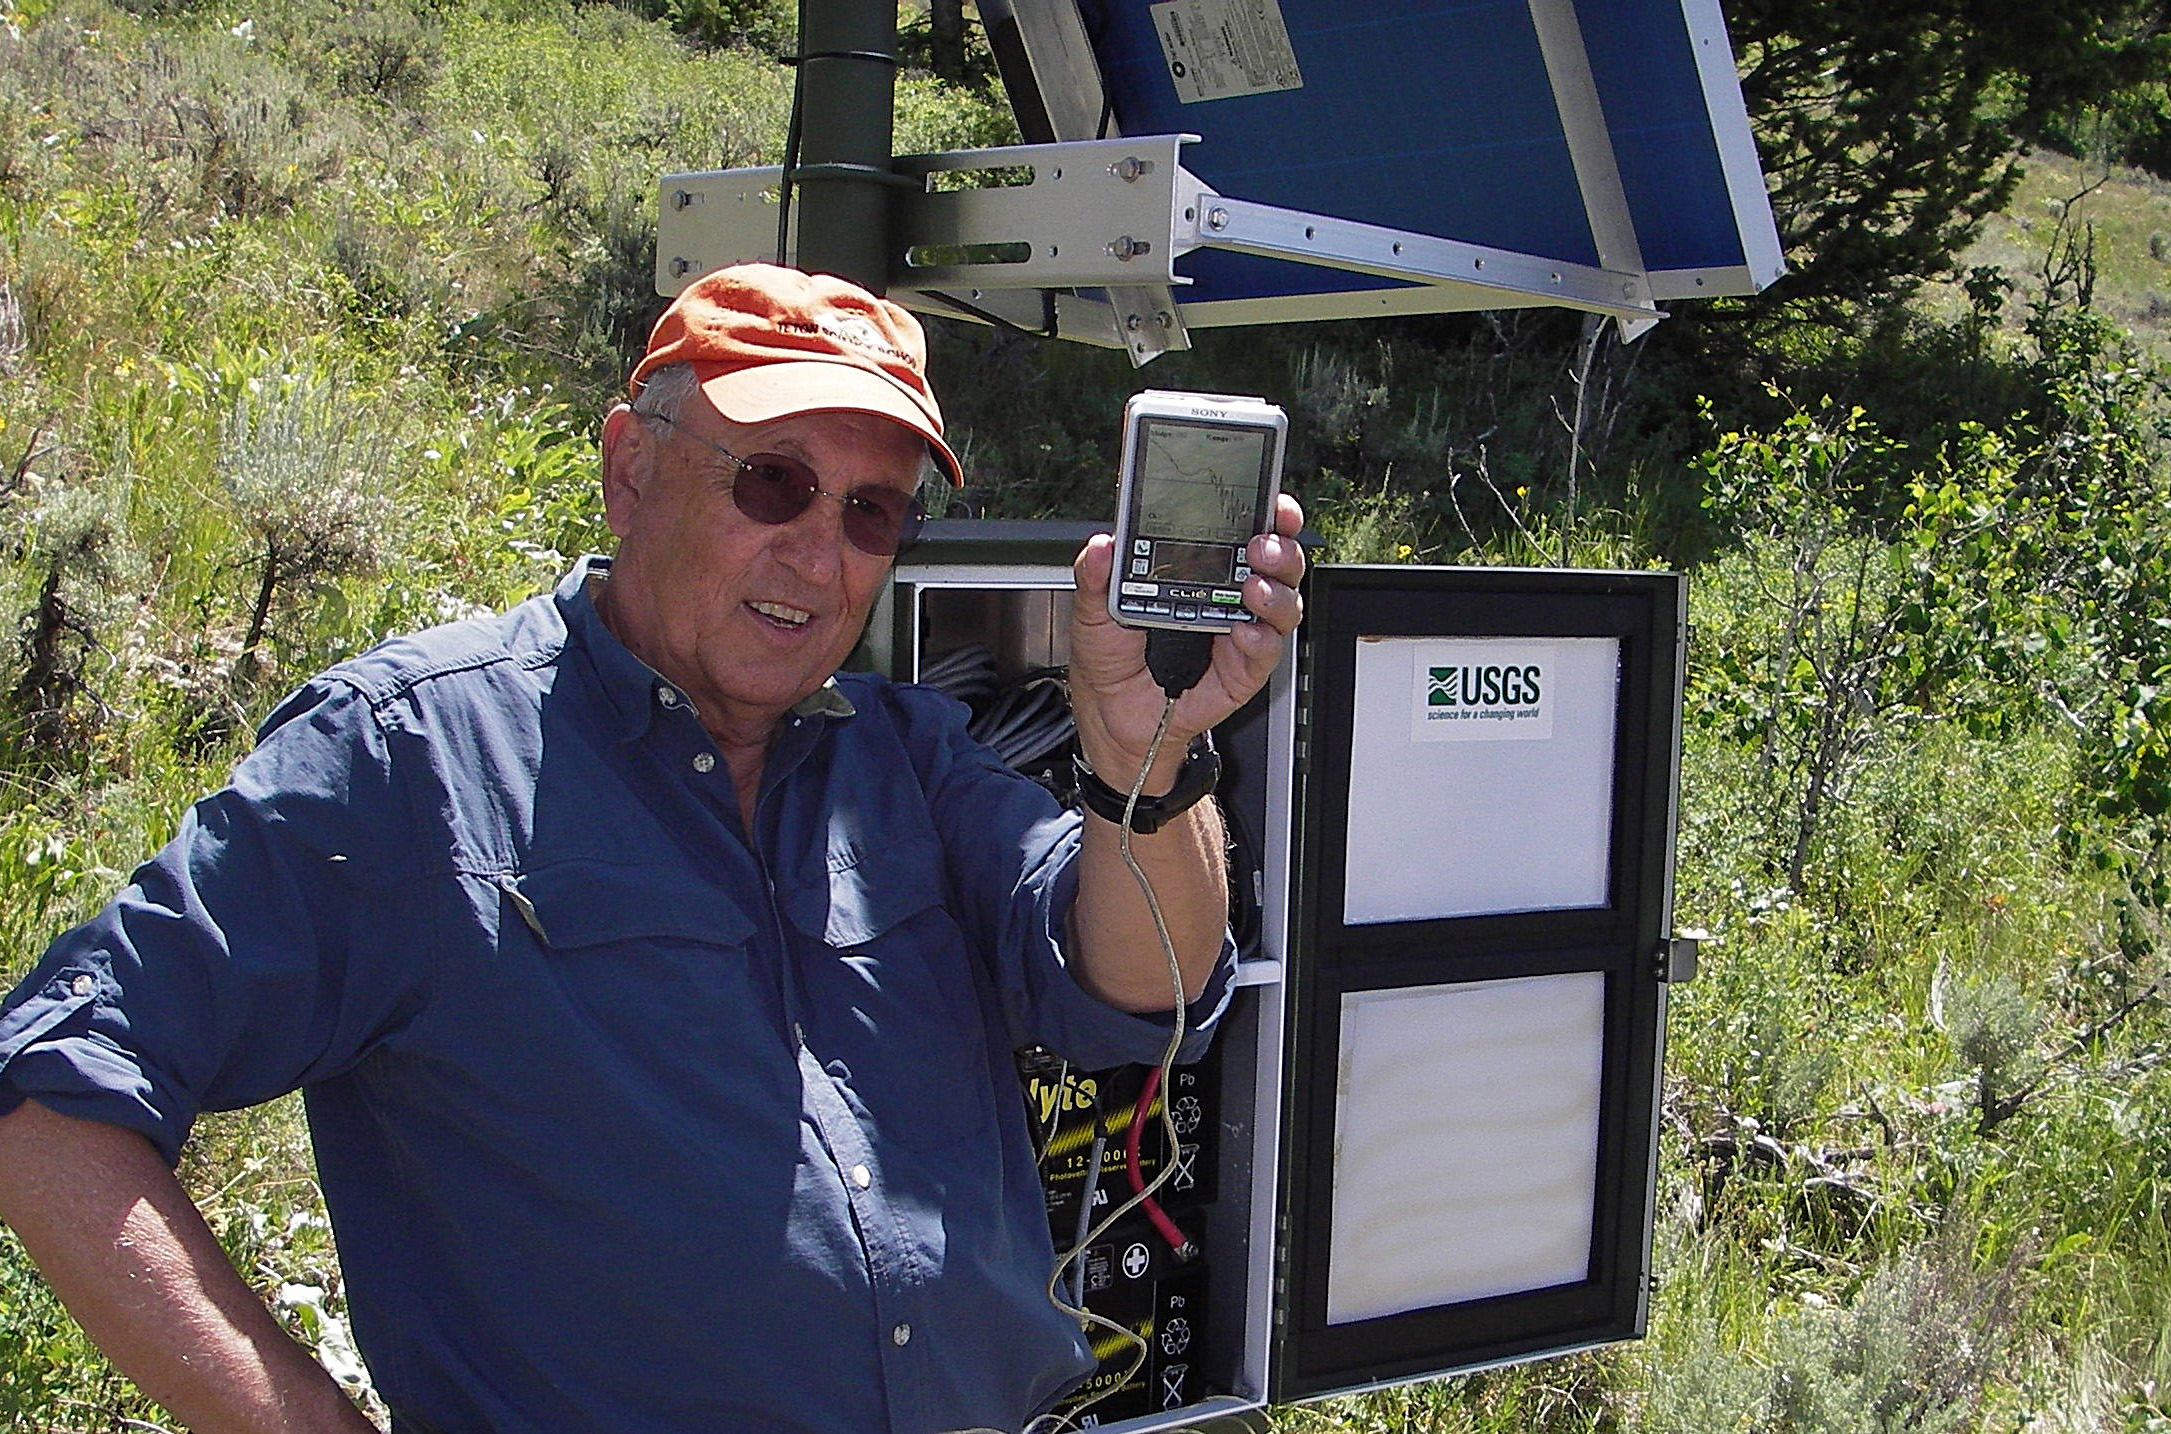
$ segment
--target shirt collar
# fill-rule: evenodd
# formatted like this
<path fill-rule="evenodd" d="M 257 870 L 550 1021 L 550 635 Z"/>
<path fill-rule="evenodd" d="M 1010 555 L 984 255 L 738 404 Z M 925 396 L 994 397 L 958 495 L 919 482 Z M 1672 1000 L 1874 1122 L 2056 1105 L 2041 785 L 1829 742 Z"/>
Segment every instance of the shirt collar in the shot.
<path fill-rule="evenodd" d="M 822 686 L 795 705 L 792 710 L 795 716 L 810 718 L 819 716 L 840 719 L 855 716 L 856 708 L 840 689 L 833 675 Z"/>
<path fill-rule="evenodd" d="M 554 595 L 572 642 L 588 655 L 597 684 L 622 740 L 634 740 L 646 734 L 658 705 L 691 704 L 610 632 L 595 605 L 594 589 L 609 578 L 611 558 L 591 554 L 581 559 L 560 582 Z M 853 716 L 856 709 L 831 678 L 790 709 L 795 717 L 843 719 Z"/>
<path fill-rule="evenodd" d="M 609 631 L 595 605 L 595 587 L 608 579 L 611 559 L 591 554 L 580 559 L 558 584 L 554 597 L 567 628 L 570 644 L 585 654 L 611 725 L 621 740 L 634 740 L 644 735 L 652 721 L 662 679 Z"/>

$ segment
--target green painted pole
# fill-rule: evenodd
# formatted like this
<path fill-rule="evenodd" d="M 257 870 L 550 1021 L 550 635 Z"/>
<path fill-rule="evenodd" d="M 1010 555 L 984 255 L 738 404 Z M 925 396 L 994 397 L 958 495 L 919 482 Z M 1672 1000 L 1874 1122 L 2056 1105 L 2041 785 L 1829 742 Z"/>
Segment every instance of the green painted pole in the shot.
<path fill-rule="evenodd" d="M 896 0 L 801 0 L 801 144 L 794 191 L 798 215 L 797 261 L 804 270 L 838 275 L 880 294 L 885 291 L 890 268 L 888 215 L 892 189 L 893 127 L 896 56 Z"/>

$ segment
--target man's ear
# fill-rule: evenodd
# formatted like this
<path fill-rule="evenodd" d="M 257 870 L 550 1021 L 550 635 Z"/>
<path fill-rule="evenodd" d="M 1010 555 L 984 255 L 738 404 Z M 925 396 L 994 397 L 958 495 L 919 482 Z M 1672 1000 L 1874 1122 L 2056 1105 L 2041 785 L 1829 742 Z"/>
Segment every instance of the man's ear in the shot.
<path fill-rule="evenodd" d="M 648 478 L 655 446 L 655 436 L 626 403 L 618 403 L 606 415 L 602 431 L 602 488 L 607 521 L 614 535 L 624 538 Z"/>

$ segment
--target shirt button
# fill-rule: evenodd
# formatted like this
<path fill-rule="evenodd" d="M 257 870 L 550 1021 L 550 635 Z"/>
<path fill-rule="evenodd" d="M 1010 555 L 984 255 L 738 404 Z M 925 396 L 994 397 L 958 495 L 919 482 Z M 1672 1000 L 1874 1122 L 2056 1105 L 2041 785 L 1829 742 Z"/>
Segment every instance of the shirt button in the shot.
<path fill-rule="evenodd" d="M 81 998 L 90 996 L 95 988 L 95 982 L 89 974 L 79 974 L 73 978 L 70 988 L 74 996 Z"/>
<path fill-rule="evenodd" d="M 893 1344 L 901 1347 L 907 1344 L 911 1337 L 911 1329 L 909 1324 L 899 1323 L 892 1331 Z"/>
<path fill-rule="evenodd" d="M 695 755 L 692 760 L 692 765 L 697 772 L 704 774 L 711 772 L 715 765 L 715 758 L 711 753 L 703 752 Z"/>
<path fill-rule="evenodd" d="M 657 691 L 657 696 L 661 705 L 667 708 L 675 708 L 679 702 L 679 694 L 672 688 L 668 686 L 658 686 Z"/>
<path fill-rule="evenodd" d="M 864 1164 L 858 1164 L 853 1167 L 849 1173 L 851 1181 L 858 1189 L 865 1190 L 871 1186 L 872 1176 L 869 1167 Z"/>

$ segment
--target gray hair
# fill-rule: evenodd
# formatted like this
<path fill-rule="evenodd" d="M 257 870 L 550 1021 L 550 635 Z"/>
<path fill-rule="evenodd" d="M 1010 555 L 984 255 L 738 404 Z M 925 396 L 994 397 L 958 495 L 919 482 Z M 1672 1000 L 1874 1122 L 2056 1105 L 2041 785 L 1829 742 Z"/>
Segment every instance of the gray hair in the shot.
<path fill-rule="evenodd" d="M 692 365 L 681 362 L 659 367 L 648 375 L 629 406 L 636 415 L 672 423 L 677 421 L 687 400 L 699 387 Z"/>
<path fill-rule="evenodd" d="M 686 403 L 700 386 L 692 365 L 680 362 L 658 367 L 649 374 L 630 404 L 632 412 L 638 417 L 676 424 Z M 940 495 L 946 495 L 950 487 L 947 473 L 935 459 L 932 449 L 924 445 L 915 491 L 925 499 L 939 501 Z"/>

